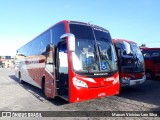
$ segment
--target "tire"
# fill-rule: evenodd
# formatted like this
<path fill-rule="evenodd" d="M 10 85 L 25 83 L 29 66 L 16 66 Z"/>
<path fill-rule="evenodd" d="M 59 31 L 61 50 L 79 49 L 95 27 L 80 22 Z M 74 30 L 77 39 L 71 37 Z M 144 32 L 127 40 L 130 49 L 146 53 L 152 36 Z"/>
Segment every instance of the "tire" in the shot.
<path fill-rule="evenodd" d="M 47 100 L 50 100 L 51 98 L 46 96 L 45 91 L 46 87 L 45 86 L 45 80 L 43 80 L 42 83 L 42 90 L 43 94 Z"/>
<path fill-rule="evenodd" d="M 21 84 L 25 83 L 24 82 L 21 77 L 21 73 L 19 71 L 19 83 Z"/>
<path fill-rule="evenodd" d="M 153 79 L 153 73 L 150 71 L 146 71 L 146 78 L 149 79 Z"/>
<path fill-rule="evenodd" d="M 46 96 L 45 93 L 45 80 L 43 80 L 42 83 L 42 91 L 45 96 Z"/>

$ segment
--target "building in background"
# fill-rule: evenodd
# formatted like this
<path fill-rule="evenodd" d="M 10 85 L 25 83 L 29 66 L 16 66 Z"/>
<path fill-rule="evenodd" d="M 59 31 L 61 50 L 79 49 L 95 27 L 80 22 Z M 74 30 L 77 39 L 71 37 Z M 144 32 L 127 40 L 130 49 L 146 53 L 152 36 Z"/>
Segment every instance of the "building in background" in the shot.
<path fill-rule="evenodd" d="M 0 68 L 14 68 L 14 61 L 13 57 L 9 56 L 0 56 Z"/>

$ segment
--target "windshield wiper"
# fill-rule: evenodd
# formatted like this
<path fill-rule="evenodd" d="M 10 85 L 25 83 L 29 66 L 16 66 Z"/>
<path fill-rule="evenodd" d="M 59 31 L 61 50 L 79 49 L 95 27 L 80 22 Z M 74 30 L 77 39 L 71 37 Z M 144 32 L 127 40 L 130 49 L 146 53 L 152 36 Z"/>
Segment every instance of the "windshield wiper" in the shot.
<path fill-rule="evenodd" d="M 99 63 L 98 67 L 99 71 L 101 70 L 100 61 L 99 48 L 96 47 L 98 47 L 97 42 L 94 46 L 95 54 L 94 52 L 95 56 L 95 64 L 97 60 L 98 64 Z"/>

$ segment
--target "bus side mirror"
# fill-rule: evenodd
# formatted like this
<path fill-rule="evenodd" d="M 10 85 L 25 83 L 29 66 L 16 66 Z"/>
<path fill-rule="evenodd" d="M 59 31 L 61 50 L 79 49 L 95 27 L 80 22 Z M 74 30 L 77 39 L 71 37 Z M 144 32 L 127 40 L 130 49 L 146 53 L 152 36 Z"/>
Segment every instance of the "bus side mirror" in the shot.
<path fill-rule="evenodd" d="M 64 34 L 59 38 L 62 39 L 68 38 L 68 50 L 74 52 L 75 50 L 75 36 L 73 34 L 70 33 Z"/>

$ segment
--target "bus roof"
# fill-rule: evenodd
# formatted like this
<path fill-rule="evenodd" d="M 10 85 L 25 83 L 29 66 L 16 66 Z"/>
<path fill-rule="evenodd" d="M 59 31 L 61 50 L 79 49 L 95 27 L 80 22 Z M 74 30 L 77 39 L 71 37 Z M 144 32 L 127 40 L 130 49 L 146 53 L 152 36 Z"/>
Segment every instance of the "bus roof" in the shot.
<path fill-rule="evenodd" d="M 130 43 L 135 43 L 136 45 L 136 42 L 130 40 L 120 39 L 112 39 L 113 43 L 120 42 L 124 42 L 122 41 Z"/>

